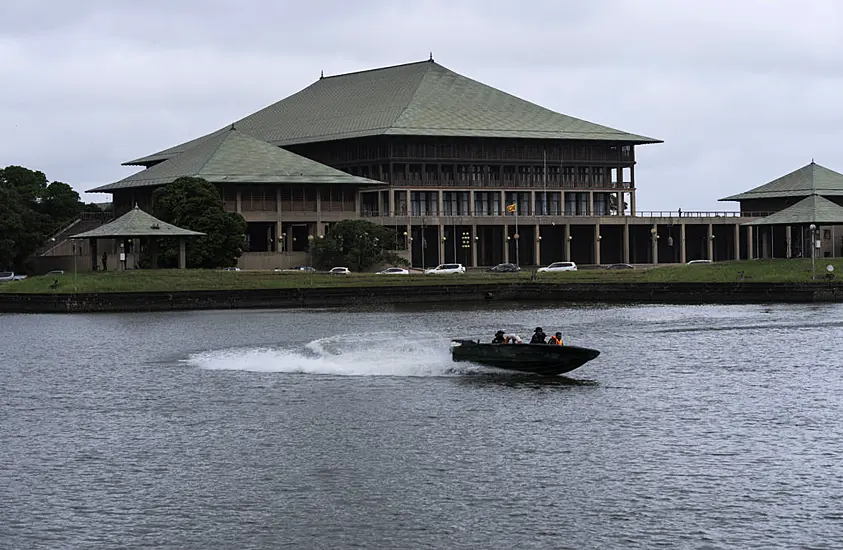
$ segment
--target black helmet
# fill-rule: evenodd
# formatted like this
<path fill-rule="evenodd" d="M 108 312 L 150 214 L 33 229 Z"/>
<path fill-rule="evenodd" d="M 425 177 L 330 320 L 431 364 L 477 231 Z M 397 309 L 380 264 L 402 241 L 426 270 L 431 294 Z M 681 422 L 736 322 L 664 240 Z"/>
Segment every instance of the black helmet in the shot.
<path fill-rule="evenodd" d="M 540 327 L 536 327 L 535 330 L 535 332 L 544 332 L 542 328 Z"/>
<path fill-rule="evenodd" d="M 556 331 L 555 336 L 560 337 L 561 337 L 562 333 L 561 335 L 561 332 L 557 332 Z"/>
<path fill-rule="evenodd" d="M 496 332 L 496 336 L 499 335 L 503 335 L 504 333 L 504 331 L 503 330 L 499 330 Z"/>

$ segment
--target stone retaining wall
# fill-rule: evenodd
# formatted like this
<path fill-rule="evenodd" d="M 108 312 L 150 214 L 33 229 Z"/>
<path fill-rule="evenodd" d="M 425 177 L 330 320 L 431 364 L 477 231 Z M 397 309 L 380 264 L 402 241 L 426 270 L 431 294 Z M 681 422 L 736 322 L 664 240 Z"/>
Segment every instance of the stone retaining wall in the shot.
<path fill-rule="evenodd" d="M 585 283 L 559 284 L 526 283 L 522 284 L 407 286 L 338 288 L 265 289 L 257 290 L 106 293 L 78 294 L 0 294 L 0 312 L 37 313 L 108 312 L 263 308 L 373 307 L 389 305 L 464 303 L 481 303 L 495 301 L 549 303 L 657 303 L 690 304 L 733 303 L 790 303 L 843 302 L 843 283 L 818 283 Z"/>

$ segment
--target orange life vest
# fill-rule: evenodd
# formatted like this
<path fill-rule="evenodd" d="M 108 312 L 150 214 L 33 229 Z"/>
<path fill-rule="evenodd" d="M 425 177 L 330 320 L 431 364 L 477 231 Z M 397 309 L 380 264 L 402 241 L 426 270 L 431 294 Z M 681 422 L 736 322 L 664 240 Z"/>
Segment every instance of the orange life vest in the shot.
<path fill-rule="evenodd" d="M 554 335 L 550 337 L 550 344 L 563 345 L 563 344 L 562 340 L 557 337 Z"/>

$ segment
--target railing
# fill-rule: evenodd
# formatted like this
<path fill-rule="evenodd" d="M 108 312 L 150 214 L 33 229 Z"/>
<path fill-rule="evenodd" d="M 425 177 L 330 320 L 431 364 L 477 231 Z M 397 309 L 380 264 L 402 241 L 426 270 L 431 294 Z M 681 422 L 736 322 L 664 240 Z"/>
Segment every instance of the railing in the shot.
<path fill-rule="evenodd" d="M 595 213 L 591 214 L 577 213 L 519 213 L 518 218 L 542 218 L 553 217 L 576 218 L 603 217 L 650 218 L 687 218 L 691 219 L 706 218 L 757 218 L 769 216 L 774 212 L 761 212 L 747 211 L 743 212 L 729 211 L 713 211 L 709 212 L 703 211 L 683 212 L 665 211 L 639 211 L 632 215 L 628 214 L 619 215 L 615 213 Z M 513 217 L 513 214 L 507 213 L 472 212 L 465 214 L 439 213 L 430 211 L 423 214 L 409 213 L 405 211 L 399 212 L 384 212 L 383 216 L 378 215 L 376 210 L 365 210 L 361 213 L 361 217 L 401 217 L 418 218 L 427 217 L 431 218 L 440 217 L 450 217 L 457 216 L 483 218 L 500 217 Z"/>

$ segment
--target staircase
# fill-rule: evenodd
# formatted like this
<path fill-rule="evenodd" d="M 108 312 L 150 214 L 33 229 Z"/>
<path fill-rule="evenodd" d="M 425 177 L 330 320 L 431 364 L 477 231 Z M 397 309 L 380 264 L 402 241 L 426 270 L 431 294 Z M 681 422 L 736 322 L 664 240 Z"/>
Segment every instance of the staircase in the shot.
<path fill-rule="evenodd" d="M 47 239 L 46 243 L 37 249 L 35 255 L 42 256 L 72 255 L 72 251 L 69 242 L 71 236 L 88 231 L 105 224 L 112 220 L 112 214 L 109 212 L 83 212 L 79 217 L 52 235 Z"/>

